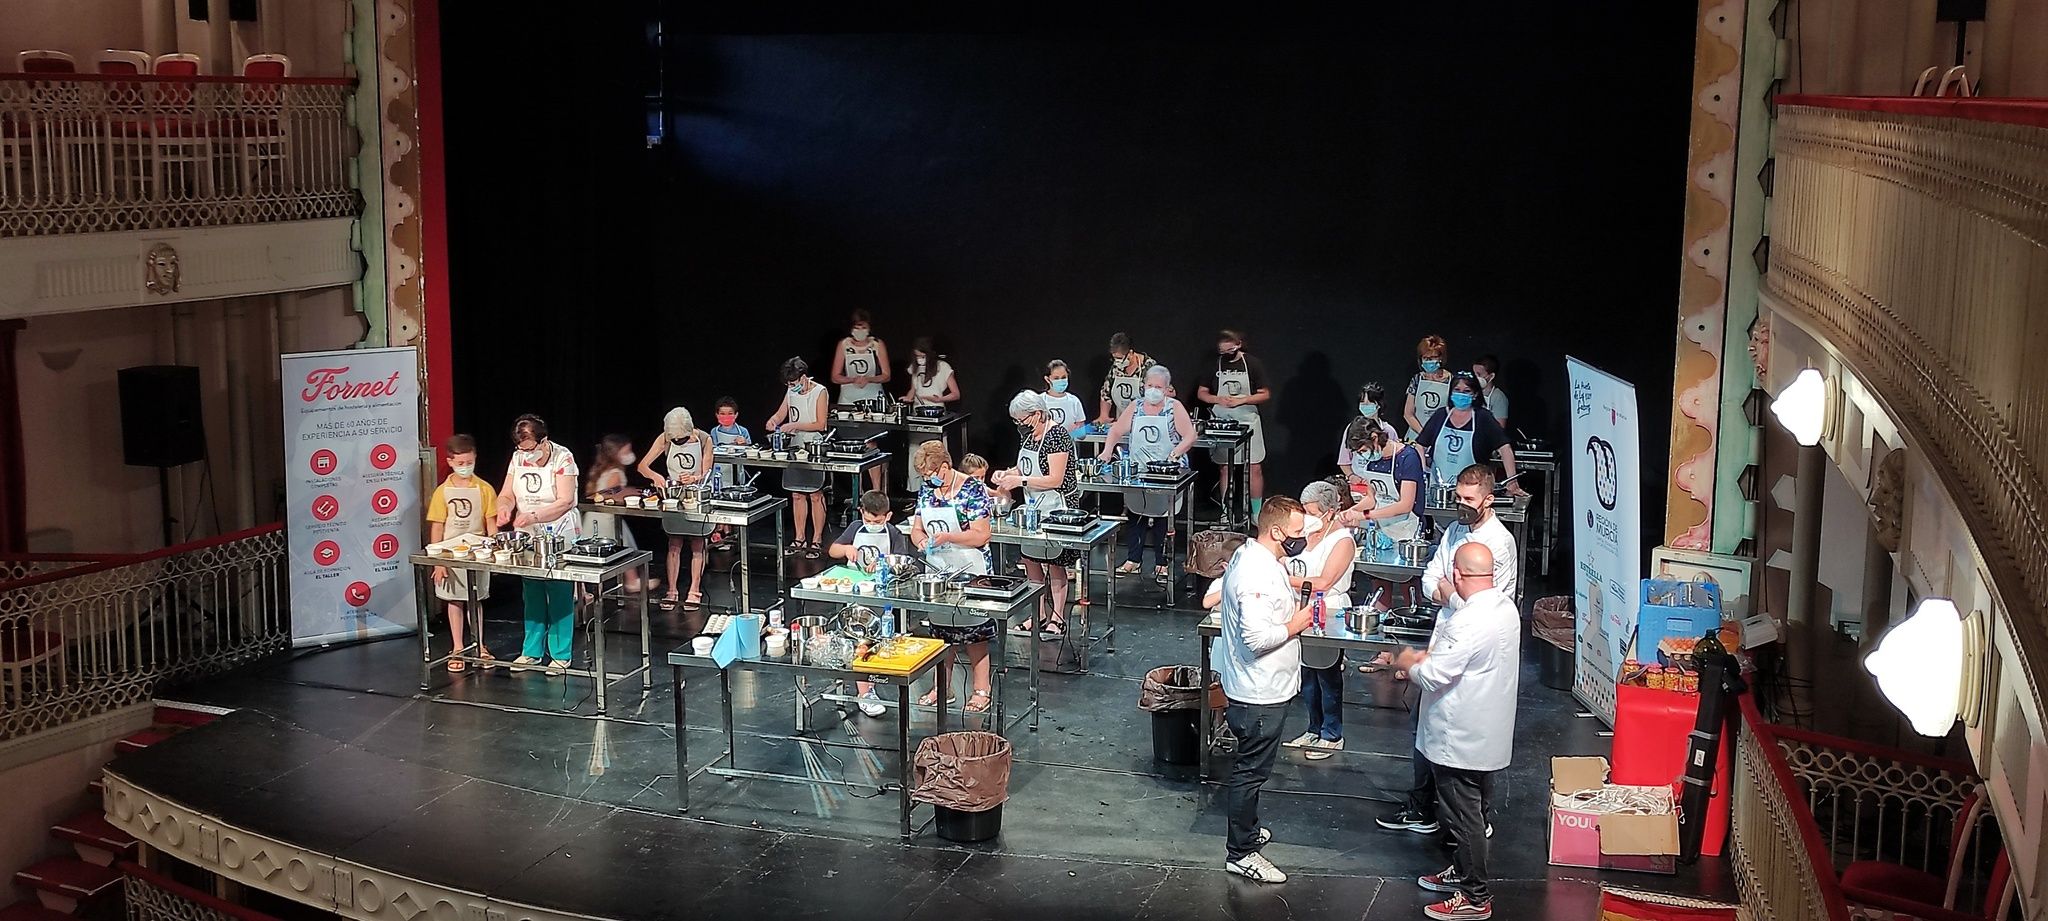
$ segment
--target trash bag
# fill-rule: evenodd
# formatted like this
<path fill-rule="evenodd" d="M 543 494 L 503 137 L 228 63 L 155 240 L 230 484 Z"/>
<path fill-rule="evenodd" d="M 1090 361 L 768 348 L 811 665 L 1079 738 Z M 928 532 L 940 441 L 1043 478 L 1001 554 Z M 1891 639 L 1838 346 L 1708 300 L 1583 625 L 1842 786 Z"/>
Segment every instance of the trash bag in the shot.
<path fill-rule="evenodd" d="M 1156 712 L 1185 709 L 1195 710 L 1204 705 L 1205 690 L 1212 694 L 1220 695 L 1213 673 L 1206 687 L 1201 680 L 1201 672 L 1196 666 L 1182 665 L 1153 668 L 1143 679 L 1138 705 L 1141 710 Z"/>
<path fill-rule="evenodd" d="M 913 760 L 911 797 L 914 801 L 963 812 L 981 812 L 996 808 L 1006 801 L 1012 758 L 1012 743 L 996 733 L 974 731 L 944 733 L 927 738 L 918 744 Z"/>
<path fill-rule="evenodd" d="M 1218 578 L 1223 574 L 1230 558 L 1247 538 L 1244 533 L 1223 529 L 1210 529 L 1196 533 L 1190 539 L 1186 571 L 1205 578 Z"/>
<path fill-rule="evenodd" d="M 1539 599 L 1534 606 L 1531 621 L 1531 630 L 1534 637 L 1562 650 L 1574 650 L 1576 643 L 1576 621 L 1572 610 L 1573 598 L 1569 596 L 1553 596 Z"/>

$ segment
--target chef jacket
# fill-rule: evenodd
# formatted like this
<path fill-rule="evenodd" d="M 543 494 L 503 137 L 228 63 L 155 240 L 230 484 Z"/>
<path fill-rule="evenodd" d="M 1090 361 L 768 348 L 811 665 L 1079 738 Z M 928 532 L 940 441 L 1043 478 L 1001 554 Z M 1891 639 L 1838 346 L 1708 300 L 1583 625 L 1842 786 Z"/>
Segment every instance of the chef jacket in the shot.
<path fill-rule="evenodd" d="M 1464 770 L 1491 771 L 1505 769 L 1511 762 L 1520 666 L 1520 616 L 1515 604 L 1497 589 L 1488 588 L 1463 601 L 1455 616 L 1441 621 L 1431 640 L 1428 657 L 1408 670 L 1409 679 L 1423 691 L 1418 714 L 1417 749 L 1432 764 Z"/>

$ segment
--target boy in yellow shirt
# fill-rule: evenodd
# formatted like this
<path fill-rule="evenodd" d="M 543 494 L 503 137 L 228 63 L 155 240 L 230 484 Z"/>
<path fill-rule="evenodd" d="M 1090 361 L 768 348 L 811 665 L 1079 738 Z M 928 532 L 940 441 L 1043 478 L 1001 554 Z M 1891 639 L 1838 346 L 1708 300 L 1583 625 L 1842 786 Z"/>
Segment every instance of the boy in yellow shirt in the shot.
<path fill-rule="evenodd" d="M 475 477 L 476 445 L 471 435 L 453 435 L 443 446 L 443 455 L 451 474 L 434 490 L 426 509 L 431 544 L 466 536 L 487 537 L 496 514 L 497 493 L 487 482 Z M 452 641 L 451 651 L 458 653 L 465 648 L 465 602 L 470 599 L 470 580 L 475 579 L 475 597 L 479 602 L 489 597 L 488 575 L 436 566 L 432 574 L 437 597 L 447 602 L 447 613 Z M 464 661 L 451 658 L 446 665 L 449 672 L 465 671 Z M 485 660 L 492 658 L 479 635 L 478 655 Z"/>

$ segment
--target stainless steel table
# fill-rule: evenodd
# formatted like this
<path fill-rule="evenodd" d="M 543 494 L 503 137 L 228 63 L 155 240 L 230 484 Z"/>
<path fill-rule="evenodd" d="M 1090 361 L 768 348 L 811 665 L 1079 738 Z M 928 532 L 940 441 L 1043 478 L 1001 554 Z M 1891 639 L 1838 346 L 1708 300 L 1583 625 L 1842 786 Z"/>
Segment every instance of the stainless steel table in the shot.
<path fill-rule="evenodd" d="M 1199 433 L 1199 423 L 1197 423 L 1198 434 L 1193 442 L 1193 449 L 1224 449 L 1230 451 L 1236 484 L 1232 492 L 1232 503 L 1224 511 L 1225 520 L 1217 524 L 1226 528 L 1236 526 L 1248 532 L 1252 527 L 1249 498 L 1250 479 L 1249 466 L 1245 461 L 1251 437 L 1249 432 L 1233 436 L 1219 436 Z M 1076 443 L 1094 444 L 1101 447 L 1100 457 L 1110 453 L 1106 431 L 1093 431 L 1092 424 L 1074 436 Z M 1187 505 L 1191 535 L 1193 521 L 1192 500 Z"/>
<path fill-rule="evenodd" d="M 1046 591 L 1043 585 L 1027 583 L 1024 591 L 1010 599 L 991 599 L 968 597 L 950 601 L 928 601 L 909 596 L 905 590 L 914 584 L 909 580 L 901 580 L 887 593 L 879 595 L 855 594 L 792 586 L 787 594 L 790 599 L 843 605 L 856 603 L 926 614 L 929 622 L 945 626 L 969 626 L 984 620 L 994 620 L 997 628 L 990 652 L 992 705 L 988 713 L 993 715 L 995 732 L 1005 735 L 1007 726 L 1004 686 L 1009 670 L 1004 650 L 1010 622 L 1020 615 L 1035 615 L 1038 598 Z M 1031 731 L 1038 731 L 1040 718 L 1039 669 L 1032 667 L 1029 672 Z M 1031 663 L 1039 662 L 1039 633 L 1034 629 L 1029 636 Z M 936 707 L 942 710 L 948 709 L 942 686 Z M 965 718 L 982 716 L 963 709 L 967 698 L 963 698 L 960 711 Z"/>
<path fill-rule="evenodd" d="M 914 752 L 910 744 L 910 688 L 925 676 L 935 674 L 941 700 L 947 693 L 954 650 L 949 645 L 912 672 L 903 675 L 869 674 L 854 667 L 836 668 L 809 665 L 794 661 L 793 651 L 777 658 L 735 660 L 726 668 L 719 668 L 710 656 L 700 656 L 684 651 L 671 652 L 668 657 L 674 688 L 676 774 L 681 812 L 690 810 L 689 781 L 701 773 L 817 785 L 863 786 L 844 780 L 739 769 L 736 765 L 736 741 L 730 673 L 734 669 L 758 672 L 787 674 L 798 680 L 813 677 L 845 681 L 864 681 L 896 688 L 899 714 L 898 729 L 899 774 L 898 783 L 900 836 L 907 840 L 915 833 L 911 824 L 911 771 Z M 718 758 L 694 773 L 688 767 L 686 684 L 683 672 L 685 666 L 717 669 L 722 699 L 722 727 L 725 740 L 724 767 L 718 766 Z M 761 738 L 866 750 L 890 750 L 881 747 L 802 736 L 762 734 Z M 946 714 L 942 707 L 936 717 L 936 732 L 946 731 Z"/>
<path fill-rule="evenodd" d="M 1427 557 L 1423 562 L 1409 563 L 1402 560 L 1397 549 L 1368 549 L 1361 546 L 1354 561 L 1354 571 L 1396 582 L 1403 582 L 1420 578 L 1427 565 Z M 1358 595 L 1354 589 L 1354 599 Z M 1432 543 L 1432 556 L 1435 547 Z"/>
<path fill-rule="evenodd" d="M 743 508 L 709 505 L 687 510 L 663 510 L 657 507 L 632 507 L 582 502 L 578 507 L 580 512 L 660 519 L 666 534 L 687 537 L 703 537 L 715 526 L 733 527 L 739 532 L 740 542 L 738 582 L 739 612 L 751 611 L 750 533 L 754 525 L 764 519 L 773 519 L 777 538 L 774 544 L 778 585 L 786 576 L 786 562 L 780 549 L 784 532 L 781 510 L 790 504 L 786 498 L 766 497 L 761 501 Z"/>
<path fill-rule="evenodd" d="M 1345 628 L 1341 614 L 1336 614 L 1321 628 L 1313 627 L 1299 635 L 1303 647 L 1332 648 L 1348 651 L 1373 652 L 1398 650 L 1417 642 L 1380 634 L 1364 635 L 1350 633 Z M 1209 670 L 1213 645 L 1221 633 L 1221 613 L 1211 613 L 1198 624 L 1200 666 L 1206 675 Z M 1205 781 L 1213 775 L 1214 725 L 1214 709 L 1203 705 L 1200 720 L 1201 767 Z"/>
<path fill-rule="evenodd" d="M 1549 575 L 1551 555 L 1557 541 L 1560 485 L 1558 481 L 1559 465 L 1555 454 L 1548 450 L 1525 450 L 1518 447 L 1515 451 L 1518 473 L 1531 470 L 1541 474 L 1542 530 L 1540 535 L 1542 539 L 1539 561 L 1540 573 L 1545 576 Z M 1522 548 L 1525 553 L 1535 548 Z"/>
<path fill-rule="evenodd" d="M 1120 523 L 1117 519 L 1098 517 L 1087 530 L 1077 533 L 1039 530 L 1029 531 L 1009 523 L 1007 518 L 991 519 L 991 545 L 1020 547 L 1026 544 L 1047 544 L 1066 549 L 1078 550 L 1081 554 L 1081 577 L 1085 582 L 1092 574 L 1092 556 L 1098 547 L 1114 548 L 1109 539 L 1115 534 Z M 1104 608 L 1106 628 L 1101 637 L 1089 636 L 1084 613 L 1078 639 L 1089 646 L 1098 641 L 1106 642 L 1108 651 L 1115 653 L 1115 631 L 1116 581 L 1111 573 L 1107 579 L 1107 595 Z M 1062 646 L 1068 646 L 1075 642 L 1077 633 L 1070 628 L 1076 610 L 1086 610 L 1071 606 L 1067 610 L 1070 629 L 1062 636 Z M 1104 553 L 1105 573 L 1110 570 L 1113 553 Z M 1086 673 L 1085 660 L 1075 659 L 1084 663 L 1075 673 Z M 998 564 L 1003 563 L 1002 554 L 996 554 Z M 999 565 L 996 571 L 1006 571 Z"/>
<path fill-rule="evenodd" d="M 429 618 L 438 618 L 441 601 L 434 593 L 431 575 L 436 567 L 551 581 L 563 581 L 591 587 L 578 601 L 578 619 L 587 619 L 592 633 L 593 669 L 565 668 L 564 675 L 594 679 L 597 711 L 606 712 L 608 685 L 637 675 L 643 676 L 643 695 L 651 692 L 652 683 L 650 634 L 646 595 L 643 591 L 637 599 L 640 628 L 640 667 L 617 675 L 607 671 L 603 603 L 613 595 L 625 600 L 622 578 L 625 573 L 638 568 L 644 583 L 652 555 L 642 550 L 621 556 L 605 566 L 565 565 L 552 569 L 509 563 L 485 562 L 416 554 L 408 558 L 415 568 L 416 590 L 421 617 L 419 633 L 422 652 L 420 690 L 428 690 L 433 668 L 452 659 L 477 667 L 506 665 L 504 661 L 483 659 L 478 653 L 483 643 L 483 607 L 475 596 L 476 577 L 467 580 L 469 596 L 466 606 L 473 643 L 436 659 L 431 652 Z"/>
<path fill-rule="evenodd" d="M 1174 480 L 1150 480 L 1139 477 L 1120 478 L 1106 468 L 1094 478 L 1084 475 L 1079 478 L 1078 485 L 1082 492 L 1099 494 L 1110 493 L 1121 495 L 1126 488 L 1177 495 L 1185 518 L 1185 540 L 1194 536 L 1194 506 L 1193 485 L 1196 475 L 1190 470 L 1185 470 Z M 1169 568 L 1165 602 L 1167 606 L 1177 604 L 1179 586 L 1186 573 L 1183 554 L 1174 547 L 1174 534 L 1170 528 L 1158 554 Z M 1114 567 L 1106 565 L 1111 583 L 1115 580 Z M 1136 522 L 1127 522 L 1134 527 L 1138 526 Z"/>
<path fill-rule="evenodd" d="M 747 456 L 743 451 L 737 453 L 720 448 L 714 450 L 714 462 L 732 464 L 743 468 L 766 469 L 807 469 L 823 471 L 827 476 L 828 488 L 832 476 L 847 476 L 850 485 L 849 498 L 857 498 L 861 491 L 860 478 L 869 469 L 886 463 L 890 457 L 889 452 L 875 451 L 860 458 L 827 458 L 817 462 L 805 460 L 780 460 Z M 851 512 L 847 511 L 840 520 L 841 524 L 850 519 Z"/>

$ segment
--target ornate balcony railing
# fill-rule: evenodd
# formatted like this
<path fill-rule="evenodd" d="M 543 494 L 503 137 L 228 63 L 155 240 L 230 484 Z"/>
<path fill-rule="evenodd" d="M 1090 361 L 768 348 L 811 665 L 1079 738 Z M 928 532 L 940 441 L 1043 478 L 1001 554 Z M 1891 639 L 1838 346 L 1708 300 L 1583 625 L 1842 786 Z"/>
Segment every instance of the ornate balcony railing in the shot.
<path fill-rule="evenodd" d="M 224 900 L 132 863 L 123 862 L 119 867 L 123 875 L 123 889 L 126 921 L 278 921 L 271 916 Z"/>
<path fill-rule="evenodd" d="M 17 554 L 0 556 L 0 584 L 28 578 L 42 574 L 120 558 L 125 555 L 57 554 Z"/>
<path fill-rule="evenodd" d="M 285 546 L 281 525 L 272 525 L 146 554 L 80 566 L 0 584 L 0 742 L 39 732 L 147 701 L 164 685 L 219 673 L 288 649 L 290 641 Z"/>
<path fill-rule="evenodd" d="M 259 78 L 19 74 L 0 74 L 0 237 L 258 223 L 352 216 L 360 209 L 349 167 L 359 142 L 348 115 L 354 80 L 343 78 Z"/>
<path fill-rule="evenodd" d="M 1742 697 L 1743 724 L 1737 744 L 1731 823 L 1731 857 L 1744 903 L 1759 921 L 1848 921 L 1849 915 L 1826 843 L 1809 810 L 1799 783 L 1789 768 L 1774 727 L 1762 719 L 1751 698 Z"/>

